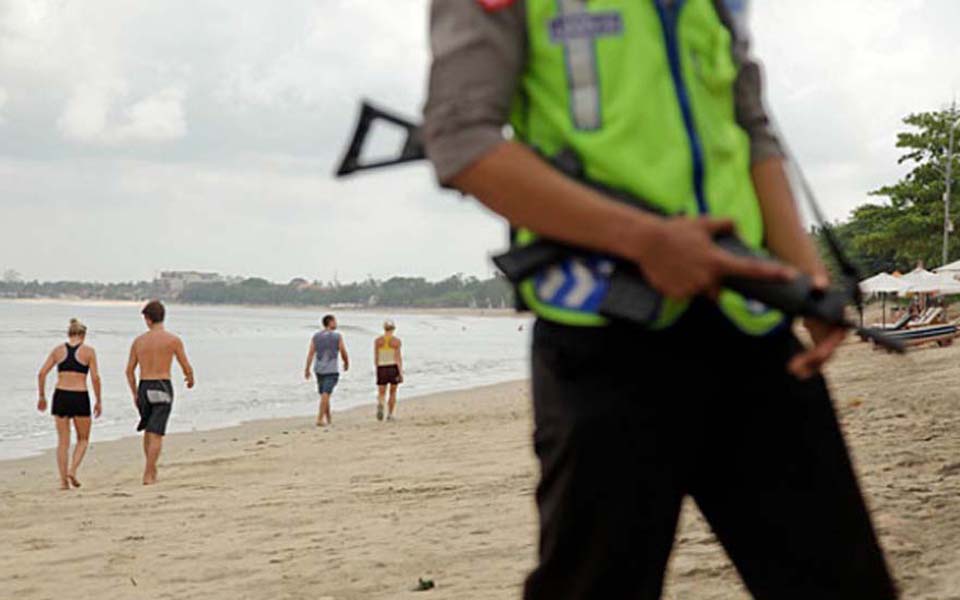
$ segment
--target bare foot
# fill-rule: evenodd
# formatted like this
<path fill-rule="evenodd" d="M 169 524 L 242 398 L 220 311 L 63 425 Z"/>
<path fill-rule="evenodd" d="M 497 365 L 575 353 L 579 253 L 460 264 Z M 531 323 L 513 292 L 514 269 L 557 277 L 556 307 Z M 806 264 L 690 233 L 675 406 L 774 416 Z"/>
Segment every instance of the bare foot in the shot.
<path fill-rule="evenodd" d="M 75 475 L 68 475 L 67 477 L 71 485 L 76 488 L 80 488 L 81 484 Z"/>
<path fill-rule="evenodd" d="M 62 479 L 61 482 L 60 490 L 71 490 L 70 485 L 68 480 L 66 479 Z"/>
<path fill-rule="evenodd" d="M 157 473 L 155 469 L 152 471 L 145 471 L 143 477 L 143 485 L 154 485 L 157 481 Z"/>

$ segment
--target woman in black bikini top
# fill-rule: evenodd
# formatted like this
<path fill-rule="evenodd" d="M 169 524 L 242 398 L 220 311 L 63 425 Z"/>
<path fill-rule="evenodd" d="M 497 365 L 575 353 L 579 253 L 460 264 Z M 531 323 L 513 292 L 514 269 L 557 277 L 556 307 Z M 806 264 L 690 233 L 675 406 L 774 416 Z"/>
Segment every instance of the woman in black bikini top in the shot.
<path fill-rule="evenodd" d="M 101 413 L 101 384 L 96 354 L 93 348 L 84 344 L 87 327 L 75 319 L 71 319 L 68 331 L 68 342 L 53 349 L 41 368 L 38 377 L 39 396 L 37 409 L 45 413 L 47 406 L 45 391 L 46 377 L 55 366 L 58 373 L 51 410 L 55 420 L 58 436 L 57 458 L 62 490 L 81 486 L 76 474 L 88 446 L 91 424 L 91 411 L 89 395 L 87 389 L 87 376 L 90 375 L 96 399 L 92 414 L 98 418 Z M 77 435 L 77 442 L 70 463 L 68 459 L 71 435 L 70 428 L 71 420 Z"/>

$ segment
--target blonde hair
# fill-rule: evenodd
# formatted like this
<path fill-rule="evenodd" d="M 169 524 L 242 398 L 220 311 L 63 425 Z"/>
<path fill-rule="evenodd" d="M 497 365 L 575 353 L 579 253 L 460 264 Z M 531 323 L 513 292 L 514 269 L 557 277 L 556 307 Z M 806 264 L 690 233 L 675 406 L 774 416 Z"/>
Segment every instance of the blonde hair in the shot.
<path fill-rule="evenodd" d="M 68 336 L 75 337 L 82 337 L 86 335 L 87 329 L 86 325 L 85 325 L 76 318 L 72 318 L 69 325 L 68 332 Z"/>

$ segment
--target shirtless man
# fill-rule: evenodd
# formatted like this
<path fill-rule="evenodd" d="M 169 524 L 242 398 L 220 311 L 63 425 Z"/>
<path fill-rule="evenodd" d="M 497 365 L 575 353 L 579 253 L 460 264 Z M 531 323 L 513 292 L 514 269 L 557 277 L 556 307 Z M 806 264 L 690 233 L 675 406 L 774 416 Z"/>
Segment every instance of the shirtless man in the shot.
<path fill-rule="evenodd" d="M 401 340 L 394 336 L 395 326 L 394 322 L 388 319 L 383 322 L 384 335 L 377 338 L 374 343 L 374 362 L 376 366 L 376 372 L 378 393 L 377 404 L 377 419 L 382 421 L 384 417 L 384 402 L 388 387 L 389 395 L 387 420 L 393 420 L 396 406 L 398 385 L 403 382 L 403 376 L 401 346 Z"/>
<path fill-rule="evenodd" d="M 157 479 L 157 464 L 173 400 L 173 387 L 171 383 L 171 361 L 176 358 L 183 372 L 188 390 L 194 386 L 194 372 L 187 358 L 183 343 L 177 336 L 164 329 L 165 308 L 160 301 L 152 300 L 141 311 L 149 331 L 134 339 L 131 349 L 126 374 L 135 406 L 141 417 L 136 431 L 144 431 L 143 447 L 146 461 L 143 477 L 143 485 L 153 485 Z M 137 385 L 136 370 L 139 364 L 140 380 Z"/>

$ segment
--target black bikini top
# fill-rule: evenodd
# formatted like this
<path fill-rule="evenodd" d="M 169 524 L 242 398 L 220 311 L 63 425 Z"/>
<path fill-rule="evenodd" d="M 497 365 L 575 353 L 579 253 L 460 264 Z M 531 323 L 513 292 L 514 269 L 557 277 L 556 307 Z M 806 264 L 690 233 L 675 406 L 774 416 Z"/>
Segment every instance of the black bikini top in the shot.
<path fill-rule="evenodd" d="M 58 372 L 74 372 L 83 374 L 87 374 L 89 371 L 89 366 L 79 362 L 76 357 L 76 353 L 82 343 L 74 347 L 70 346 L 69 343 L 65 343 L 67 354 L 64 360 L 57 365 Z"/>

